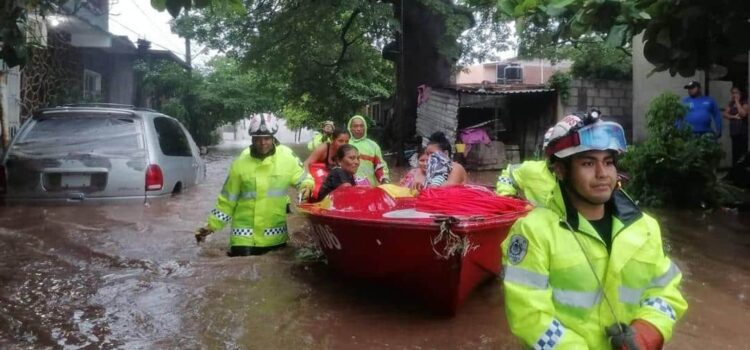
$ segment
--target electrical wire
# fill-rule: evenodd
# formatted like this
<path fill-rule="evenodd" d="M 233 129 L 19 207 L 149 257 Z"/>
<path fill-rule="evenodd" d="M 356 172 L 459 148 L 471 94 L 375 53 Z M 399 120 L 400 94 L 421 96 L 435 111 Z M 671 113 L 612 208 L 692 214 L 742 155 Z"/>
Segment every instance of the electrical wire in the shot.
<path fill-rule="evenodd" d="M 117 20 L 112 17 L 108 18 L 114 22 L 121 26 L 123 28 L 138 36 L 138 37 L 142 37 L 145 38 L 145 35 L 139 32 L 134 30 Z M 160 44 L 155 42 L 151 42 L 152 45 L 157 46 L 171 52 L 177 56 L 182 58 L 183 54 L 184 53 L 178 53 L 178 52 Z"/>

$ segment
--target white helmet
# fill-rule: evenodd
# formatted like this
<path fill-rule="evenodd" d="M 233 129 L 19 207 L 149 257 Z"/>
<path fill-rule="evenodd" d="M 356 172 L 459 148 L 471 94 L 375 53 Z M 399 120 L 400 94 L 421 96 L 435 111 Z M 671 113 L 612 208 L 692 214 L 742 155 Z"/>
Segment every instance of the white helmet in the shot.
<path fill-rule="evenodd" d="M 602 121 L 598 118 L 598 113 L 591 113 L 583 120 L 577 116 L 571 115 L 567 116 L 548 131 L 549 137 L 545 133 L 545 154 L 559 158 L 565 158 L 580 153 L 593 150 L 610 150 L 619 153 L 625 152 L 627 145 L 623 128 L 618 123 Z"/>
<path fill-rule="evenodd" d="M 543 146 L 543 150 L 545 153 L 551 141 L 555 140 L 562 137 L 566 135 L 575 127 L 579 127 L 583 125 L 583 121 L 580 117 L 571 114 L 567 116 L 551 127 L 547 131 L 544 135 Z"/>
<path fill-rule="evenodd" d="M 250 124 L 248 132 L 250 136 L 273 136 L 278 130 L 278 122 L 277 118 L 273 115 L 269 113 L 261 113 L 253 116 L 250 120 Z"/>

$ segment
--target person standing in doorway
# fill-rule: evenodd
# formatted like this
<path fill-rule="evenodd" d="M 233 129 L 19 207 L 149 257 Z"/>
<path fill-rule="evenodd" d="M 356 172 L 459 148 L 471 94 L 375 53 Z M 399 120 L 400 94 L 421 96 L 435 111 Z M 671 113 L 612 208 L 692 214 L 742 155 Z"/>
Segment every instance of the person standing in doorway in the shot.
<path fill-rule="evenodd" d="M 712 97 L 702 95 L 701 84 L 696 81 L 691 81 L 683 87 L 688 90 L 689 95 L 681 100 L 688 110 L 687 114 L 681 119 L 676 122 L 676 127 L 681 128 L 689 126 L 693 134 L 697 136 L 708 135 L 712 135 L 716 139 L 721 138 L 722 128 L 722 117 L 718 106 L 716 102 Z"/>
<path fill-rule="evenodd" d="M 748 105 L 747 96 L 737 87 L 731 88 L 731 99 L 723 114 L 724 118 L 728 119 L 730 123 L 730 135 L 732 142 L 732 165 L 736 164 L 748 151 L 748 113 L 750 109 Z"/>

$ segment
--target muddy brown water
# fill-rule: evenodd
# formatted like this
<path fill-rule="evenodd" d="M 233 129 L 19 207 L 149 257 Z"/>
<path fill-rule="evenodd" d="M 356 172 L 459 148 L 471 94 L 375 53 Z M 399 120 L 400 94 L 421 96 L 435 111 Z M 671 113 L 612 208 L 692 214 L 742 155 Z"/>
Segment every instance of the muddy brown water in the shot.
<path fill-rule="evenodd" d="M 216 233 L 202 246 L 195 245 L 192 230 L 202 225 L 225 176 L 226 169 L 237 149 L 216 149 L 208 157 L 208 182 L 168 200 L 144 206 L 57 207 L 26 206 L 0 207 L 0 349 L 406 349 L 519 349 L 510 334 L 504 315 L 501 283 L 497 279 L 478 288 L 454 318 L 435 317 L 412 301 L 390 291 L 358 287 L 337 278 L 323 263 L 302 258 L 314 245 L 308 235 L 308 224 L 300 217 L 291 215 L 292 244 L 287 249 L 259 257 L 226 258 L 227 232 Z M 750 291 L 750 220 L 747 215 L 725 212 L 706 214 L 687 212 L 660 212 L 658 216 L 663 223 L 673 256 L 685 273 L 684 291 L 691 305 L 686 318 L 681 321 L 669 349 L 750 349 L 750 302 L 747 297 Z M 470 174 L 474 183 L 493 184 L 496 173 Z"/>

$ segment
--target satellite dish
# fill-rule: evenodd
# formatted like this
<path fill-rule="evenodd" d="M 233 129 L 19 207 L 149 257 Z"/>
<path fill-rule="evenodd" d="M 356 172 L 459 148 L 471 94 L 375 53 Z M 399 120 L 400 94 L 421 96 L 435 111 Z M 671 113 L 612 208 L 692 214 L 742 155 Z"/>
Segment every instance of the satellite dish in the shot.
<path fill-rule="evenodd" d="M 727 75 L 728 71 L 728 69 L 724 66 L 716 64 L 713 64 L 709 70 L 708 74 L 710 79 L 718 79 L 722 78 Z"/>

